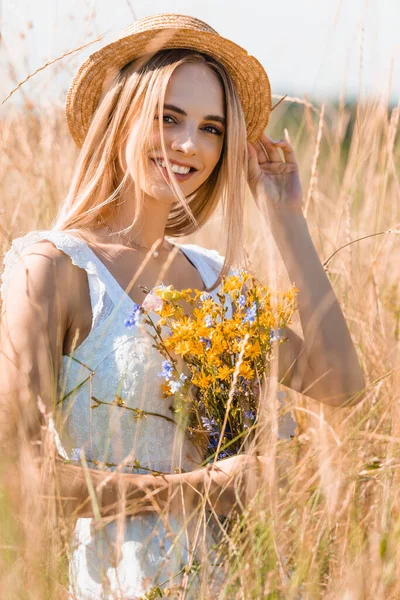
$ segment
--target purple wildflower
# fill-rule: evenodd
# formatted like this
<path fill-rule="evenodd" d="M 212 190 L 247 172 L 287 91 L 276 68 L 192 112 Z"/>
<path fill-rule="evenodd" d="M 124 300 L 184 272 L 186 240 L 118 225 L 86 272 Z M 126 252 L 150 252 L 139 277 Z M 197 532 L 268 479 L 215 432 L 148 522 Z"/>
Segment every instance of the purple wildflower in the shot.
<path fill-rule="evenodd" d="M 84 446 L 80 447 L 76 447 L 72 449 L 71 454 L 70 460 L 74 462 L 80 462 L 81 460 L 81 452 L 84 456 L 86 460 L 86 461 L 90 462 L 93 460 L 93 456 L 90 447 Z"/>
<path fill-rule="evenodd" d="M 252 306 L 246 311 L 246 314 L 243 320 L 243 323 L 248 322 L 253 323 L 256 317 L 257 313 L 257 309 L 256 302 L 253 302 Z"/>
<path fill-rule="evenodd" d="M 209 419 L 208 417 L 201 417 L 201 420 L 205 429 L 210 433 L 218 433 L 219 435 L 219 430 L 218 425 L 215 419 L 213 418 Z"/>
<path fill-rule="evenodd" d="M 139 324 L 142 310 L 140 305 L 136 303 L 133 303 L 133 309 L 129 316 L 129 318 L 124 321 L 125 326 L 130 328 L 135 326 Z"/>
<path fill-rule="evenodd" d="M 182 383 L 179 381 L 171 380 L 170 382 L 169 380 L 169 385 L 170 389 L 173 394 L 177 392 L 182 386 Z"/>
<path fill-rule="evenodd" d="M 217 448 L 218 447 L 219 437 L 217 434 L 214 434 L 210 436 L 209 442 L 207 448 L 212 450 Z"/>
<path fill-rule="evenodd" d="M 242 387 L 242 391 L 246 392 L 248 387 L 251 383 L 251 380 L 245 378 L 241 376 L 239 378 L 239 383 Z"/>
<path fill-rule="evenodd" d="M 173 371 L 173 366 L 171 362 L 167 360 L 164 360 L 162 364 L 162 371 L 158 373 L 158 376 L 163 378 L 167 381 L 171 379 Z"/>
<path fill-rule="evenodd" d="M 206 344 L 206 350 L 209 350 L 211 347 L 211 340 L 209 338 L 201 337 L 200 336 L 200 341 Z"/>
<path fill-rule="evenodd" d="M 271 330 L 270 337 L 270 342 L 280 341 L 282 337 L 282 330 L 281 328 L 276 331 L 275 330 Z"/>
<path fill-rule="evenodd" d="M 242 279 L 246 272 L 243 268 L 236 269 L 238 270 L 233 271 L 232 275 L 238 277 L 240 277 Z"/>
<path fill-rule="evenodd" d="M 255 413 L 255 411 L 249 410 L 248 411 L 244 411 L 244 416 L 248 419 L 254 421 L 256 416 Z"/>
<path fill-rule="evenodd" d="M 208 449 L 216 449 L 218 445 L 220 435 L 220 431 L 217 423 L 215 419 L 206 417 L 201 417 L 201 421 L 209 436 Z"/>
<path fill-rule="evenodd" d="M 206 315 L 204 319 L 204 321 L 207 327 L 211 328 L 213 323 L 212 320 L 212 316 L 210 315 Z"/>
<path fill-rule="evenodd" d="M 244 307 L 246 302 L 246 298 L 245 295 L 241 294 L 238 299 L 238 304 L 240 308 L 242 308 Z"/>
<path fill-rule="evenodd" d="M 200 296 L 200 300 L 203 301 L 207 300 L 212 298 L 211 294 L 207 292 L 203 292 Z"/>

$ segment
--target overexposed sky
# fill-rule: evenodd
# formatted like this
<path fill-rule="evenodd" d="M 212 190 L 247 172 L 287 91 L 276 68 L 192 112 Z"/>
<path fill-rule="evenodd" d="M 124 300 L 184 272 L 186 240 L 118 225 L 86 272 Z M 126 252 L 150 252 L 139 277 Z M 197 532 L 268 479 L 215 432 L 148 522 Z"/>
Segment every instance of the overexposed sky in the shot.
<path fill-rule="evenodd" d="M 268 72 L 273 93 L 336 99 L 344 88 L 348 97 L 355 97 L 360 89 L 362 96 L 370 95 L 377 96 L 390 87 L 392 102 L 397 102 L 400 94 L 400 2 L 396 0 L 134 0 L 0 0 L 2 42 L 0 60 L 1 69 L 0 88 L 1 100 L 13 86 L 8 76 L 11 61 L 19 81 L 46 62 L 101 35 L 105 35 L 105 41 L 110 41 L 136 18 L 160 12 L 175 12 L 193 15 L 205 20 L 222 35 L 243 46 L 260 60 Z M 25 88 L 27 92 L 43 102 L 63 101 L 73 74 L 87 55 L 102 45 L 98 43 L 49 67 L 34 77 Z"/>

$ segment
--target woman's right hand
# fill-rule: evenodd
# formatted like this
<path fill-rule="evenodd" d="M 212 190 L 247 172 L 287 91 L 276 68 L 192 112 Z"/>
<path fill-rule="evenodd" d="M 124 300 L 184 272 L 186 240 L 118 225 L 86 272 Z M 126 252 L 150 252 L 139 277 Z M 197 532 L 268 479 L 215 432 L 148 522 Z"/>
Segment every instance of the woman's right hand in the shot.
<path fill-rule="evenodd" d="M 256 494 L 260 487 L 261 479 L 261 459 L 252 455 L 241 454 L 217 461 L 208 465 L 204 468 L 200 470 L 201 483 L 200 488 L 207 500 L 207 504 L 213 508 L 217 514 L 224 516 L 229 516 L 232 511 L 242 512 L 248 505 Z"/>

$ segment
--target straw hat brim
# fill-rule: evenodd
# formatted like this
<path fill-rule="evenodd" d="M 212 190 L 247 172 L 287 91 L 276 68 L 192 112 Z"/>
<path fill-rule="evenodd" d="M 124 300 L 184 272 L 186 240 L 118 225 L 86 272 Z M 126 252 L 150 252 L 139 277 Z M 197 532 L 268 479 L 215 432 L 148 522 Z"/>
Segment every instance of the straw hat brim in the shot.
<path fill-rule="evenodd" d="M 88 57 L 75 76 L 67 95 L 66 106 L 67 123 L 73 138 L 78 146 L 82 146 L 101 96 L 103 83 L 111 69 L 120 69 L 136 58 L 162 49 L 187 48 L 207 54 L 217 59 L 226 68 L 234 83 L 241 101 L 246 123 L 248 139 L 252 144 L 259 140 L 267 124 L 271 110 L 271 92 L 269 79 L 263 67 L 258 60 L 234 42 L 215 33 L 190 29 L 166 28 L 159 28 L 144 31 L 123 37 L 105 46 Z"/>

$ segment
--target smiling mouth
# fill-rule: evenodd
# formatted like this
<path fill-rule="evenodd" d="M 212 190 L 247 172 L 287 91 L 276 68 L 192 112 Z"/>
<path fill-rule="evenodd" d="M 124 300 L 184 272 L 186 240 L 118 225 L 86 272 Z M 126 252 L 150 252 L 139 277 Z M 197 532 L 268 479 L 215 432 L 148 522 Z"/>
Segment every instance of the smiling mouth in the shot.
<path fill-rule="evenodd" d="M 184 181 L 188 179 L 191 175 L 198 170 L 193 167 L 188 166 L 175 164 L 170 161 L 169 165 L 174 175 L 178 181 Z M 167 172 L 166 163 L 163 159 L 153 158 L 151 160 L 160 171 L 162 172 L 166 179 L 169 179 L 168 170 Z"/>

